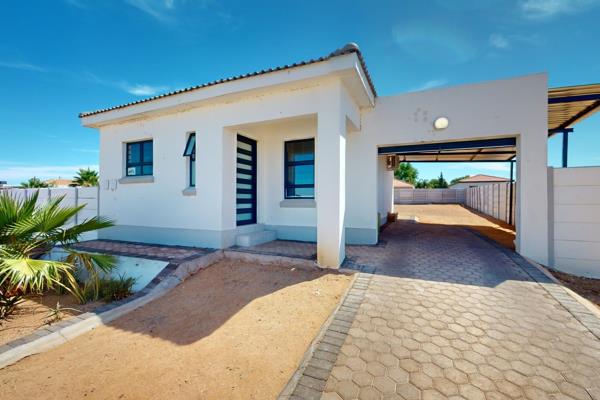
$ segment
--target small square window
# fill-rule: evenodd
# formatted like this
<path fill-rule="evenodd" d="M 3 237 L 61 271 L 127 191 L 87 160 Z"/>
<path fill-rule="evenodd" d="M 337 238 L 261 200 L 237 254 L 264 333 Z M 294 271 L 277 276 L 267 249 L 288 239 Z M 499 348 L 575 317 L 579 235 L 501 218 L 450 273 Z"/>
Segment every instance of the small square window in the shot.
<path fill-rule="evenodd" d="M 126 176 L 144 176 L 153 175 L 153 140 L 145 141 L 126 143 Z"/>

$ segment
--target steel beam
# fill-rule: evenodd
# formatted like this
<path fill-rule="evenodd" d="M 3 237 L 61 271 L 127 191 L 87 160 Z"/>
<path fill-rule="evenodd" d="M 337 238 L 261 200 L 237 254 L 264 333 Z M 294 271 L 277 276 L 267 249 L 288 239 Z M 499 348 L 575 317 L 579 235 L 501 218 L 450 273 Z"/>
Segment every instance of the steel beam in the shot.
<path fill-rule="evenodd" d="M 387 146 L 378 148 L 378 154 L 382 155 L 389 154 L 398 154 L 431 151 L 454 150 L 487 148 L 516 146 L 516 138 L 512 137 L 510 138 L 491 139 L 483 140 L 461 141 L 442 143 L 429 143 L 414 145 Z"/>

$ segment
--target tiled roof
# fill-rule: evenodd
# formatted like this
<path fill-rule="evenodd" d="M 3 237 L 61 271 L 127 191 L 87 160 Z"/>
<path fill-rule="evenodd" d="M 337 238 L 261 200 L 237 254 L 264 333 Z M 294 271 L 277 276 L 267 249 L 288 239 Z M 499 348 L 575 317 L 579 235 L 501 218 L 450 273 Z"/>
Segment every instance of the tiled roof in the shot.
<path fill-rule="evenodd" d="M 414 189 L 414 185 L 413 185 L 402 180 L 396 179 L 394 179 L 393 186 L 395 188 L 399 188 Z"/>
<path fill-rule="evenodd" d="M 505 182 L 509 180 L 507 178 L 488 175 L 482 174 L 477 174 L 461 180 L 459 182 L 463 183 L 484 182 Z"/>
<path fill-rule="evenodd" d="M 88 112 L 83 112 L 78 115 L 81 118 L 114 110 L 138 104 L 147 102 L 166 97 L 212 86 L 224 83 L 274 72 L 308 65 L 329 60 L 334 57 L 340 56 L 352 53 L 356 53 L 367 79 L 369 85 L 374 95 L 377 96 L 376 90 L 372 81 L 365 62 L 358 45 L 354 43 L 349 43 L 343 47 L 334 51 L 326 56 L 299 62 L 253 72 L 222 79 L 186 88 L 180 89 L 148 98 L 135 101 L 120 105 Z"/>
<path fill-rule="evenodd" d="M 57 179 L 50 179 L 45 181 L 45 183 L 46 183 L 57 186 L 63 186 L 70 185 L 74 183 L 71 179 L 67 179 L 59 178 Z"/>

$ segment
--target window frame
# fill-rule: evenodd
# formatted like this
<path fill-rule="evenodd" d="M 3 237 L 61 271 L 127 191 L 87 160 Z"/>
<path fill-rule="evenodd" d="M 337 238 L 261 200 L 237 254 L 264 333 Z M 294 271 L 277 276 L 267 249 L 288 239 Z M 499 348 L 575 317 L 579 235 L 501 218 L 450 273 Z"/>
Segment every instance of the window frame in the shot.
<path fill-rule="evenodd" d="M 153 176 L 154 169 L 153 162 L 153 152 L 154 148 L 153 143 L 153 139 L 146 139 L 148 140 L 143 140 L 125 143 L 125 177 Z M 131 163 L 129 160 L 129 152 L 130 146 L 135 145 L 140 145 L 140 162 Z M 144 144 L 151 143 L 152 145 L 152 160 L 148 162 L 149 161 L 144 161 Z M 140 174 L 129 175 L 129 169 L 129 168 L 133 167 L 140 167 Z M 144 166 L 152 166 L 152 173 L 148 174 L 144 174 Z"/>
<path fill-rule="evenodd" d="M 187 165 L 188 163 L 188 183 L 189 187 L 194 188 L 196 187 L 195 176 L 196 151 L 197 136 L 195 132 L 189 132 L 188 136 L 184 150 L 183 156 L 188 158 Z M 193 139 L 194 141 L 193 146 L 191 150 L 189 149 L 190 145 L 190 141 Z"/>
<path fill-rule="evenodd" d="M 284 141 L 284 199 L 315 199 L 315 178 L 314 174 L 315 156 L 315 138 L 307 138 L 303 139 Z M 313 160 L 293 161 L 289 161 L 288 154 L 288 144 L 295 143 L 299 143 L 303 142 L 313 142 Z M 289 167 L 303 166 L 304 165 L 313 165 L 313 175 L 312 184 L 291 184 L 289 181 Z M 296 189 L 299 188 L 313 188 L 313 196 L 288 196 L 288 189 Z"/>

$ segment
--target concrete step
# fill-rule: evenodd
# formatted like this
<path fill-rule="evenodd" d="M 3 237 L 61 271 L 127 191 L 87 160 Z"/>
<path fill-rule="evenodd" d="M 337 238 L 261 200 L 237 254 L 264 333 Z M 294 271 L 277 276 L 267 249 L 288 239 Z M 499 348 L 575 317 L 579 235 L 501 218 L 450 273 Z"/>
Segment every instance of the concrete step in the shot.
<path fill-rule="evenodd" d="M 267 230 L 261 230 L 248 233 L 240 234 L 236 236 L 236 245 L 242 247 L 246 247 L 253 246 L 265 243 L 276 240 L 276 232 Z"/>

